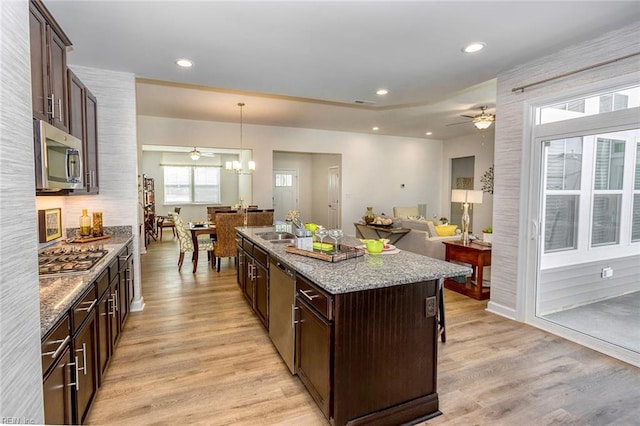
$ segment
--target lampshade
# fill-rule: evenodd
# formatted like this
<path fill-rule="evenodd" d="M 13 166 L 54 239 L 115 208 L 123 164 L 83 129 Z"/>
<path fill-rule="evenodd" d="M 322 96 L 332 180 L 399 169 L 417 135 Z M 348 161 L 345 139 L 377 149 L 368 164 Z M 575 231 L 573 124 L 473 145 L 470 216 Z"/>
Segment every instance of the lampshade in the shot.
<path fill-rule="evenodd" d="M 189 155 L 192 160 L 197 160 L 200 158 L 201 154 L 196 148 L 195 146 L 193 150 L 189 152 Z"/>
<path fill-rule="evenodd" d="M 483 194 L 482 191 L 476 190 L 466 190 L 454 189 L 452 191 L 451 202 L 463 203 L 478 204 L 482 203 Z"/>

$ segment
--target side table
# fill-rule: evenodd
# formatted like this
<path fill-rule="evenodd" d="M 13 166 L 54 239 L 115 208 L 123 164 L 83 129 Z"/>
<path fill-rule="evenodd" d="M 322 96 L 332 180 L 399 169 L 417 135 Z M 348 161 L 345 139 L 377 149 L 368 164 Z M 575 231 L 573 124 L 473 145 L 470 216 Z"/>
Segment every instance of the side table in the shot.
<path fill-rule="evenodd" d="M 491 265 L 491 247 L 471 242 L 470 244 L 466 245 L 459 241 L 444 241 L 446 248 L 445 261 L 457 261 L 466 263 L 472 265 L 473 269 L 473 273 L 471 277 L 467 278 L 465 283 L 460 283 L 450 278 L 445 279 L 444 286 L 448 289 L 452 290 L 478 300 L 487 300 L 490 296 L 490 288 L 483 286 L 483 267 Z"/>

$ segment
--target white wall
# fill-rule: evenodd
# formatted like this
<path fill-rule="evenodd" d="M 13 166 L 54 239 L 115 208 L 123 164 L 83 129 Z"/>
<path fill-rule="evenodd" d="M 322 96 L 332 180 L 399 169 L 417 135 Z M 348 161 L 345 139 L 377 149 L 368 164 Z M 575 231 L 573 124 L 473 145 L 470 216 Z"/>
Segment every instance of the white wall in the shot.
<path fill-rule="evenodd" d="M 43 424 L 42 379 L 40 348 L 40 317 L 37 248 L 38 235 L 35 202 L 35 193 L 30 69 L 29 22 L 28 1 L 1 1 L 0 6 L 0 140 L 0 418 L 19 418 L 39 424 Z"/>
<path fill-rule="evenodd" d="M 528 181 L 532 173 L 539 173 L 523 166 L 523 158 L 529 155 L 527 140 L 524 136 L 527 130 L 523 126 L 525 115 L 525 102 L 540 97 L 555 94 L 593 82 L 606 80 L 638 70 L 638 57 L 631 58 L 526 89 L 523 93 L 513 92 L 512 88 L 559 75 L 640 51 L 640 22 L 603 35 L 595 39 L 581 43 L 553 54 L 500 73 L 497 80 L 497 112 L 495 146 L 495 180 L 494 211 L 499 212 L 500 220 L 494 220 L 494 232 L 493 239 L 491 300 L 488 307 L 492 311 L 523 320 L 525 315 L 524 280 L 522 274 L 528 261 L 522 254 L 526 246 L 528 227 L 524 225 L 529 190 Z"/>
<path fill-rule="evenodd" d="M 458 138 L 445 140 L 443 150 L 443 165 L 442 184 L 443 190 L 441 202 L 443 208 L 440 213 L 447 217 L 450 207 L 451 194 L 448 188 L 451 181 L 451 160 L 455 158 L 475 156 L 474 173 L 474 190 L 482 190 L 482 184 L 481 179 L 484 174 L 494 163 L 494 134 L 493 127 L 487 130 Z M 493 218 L 493 194 L 484 193 L 482 204 L 473 205 L 473 220 L 472 229 L 475 234 L 480 234 L 482 228 L 492 226 Z"/>
<path fill-rule="evenodd" d="M 253 204 L 272 205 L 272 193 L 273 151 L 342 154 L 342 227 L 352 236 L 355 232 L 351 223 L 360 219 L 368 206 L 373 206 L 375 211 L 390 214 L 394 205 L 414 205 L 425 202 L 435 211 L 441 210 L 442 142 L 435 140 L 383 136 L 319 130 L 250 125 L 244 124 L 243 148 L 253 149 L 253 157 L 257 164 L 257 169 L 253 176 Z M 138 144 L 171 145 L 207 147 L 237 148 L 237 124 L 138 116 Z"/>

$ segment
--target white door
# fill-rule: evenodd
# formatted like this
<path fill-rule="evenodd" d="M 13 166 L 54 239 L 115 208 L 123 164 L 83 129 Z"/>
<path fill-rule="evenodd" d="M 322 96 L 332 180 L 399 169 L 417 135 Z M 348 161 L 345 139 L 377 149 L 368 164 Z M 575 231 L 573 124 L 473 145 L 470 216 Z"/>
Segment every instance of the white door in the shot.
<path fill-rule="evenodd" d="M 341 217 L 340 194 L 340 170 L 338 166 L 333 166 L 328 168 L 328 223 L 327 225 L 329 229 L 340 228 L 341 226 Z"/>
<path fill-rule="evenodd" d="M 273 172 L 273 198 L 274 220 L 284 221 L 288 210 L 298 210 L 298 176 L 296 170 L 291 170 L 275 169 Z"/>

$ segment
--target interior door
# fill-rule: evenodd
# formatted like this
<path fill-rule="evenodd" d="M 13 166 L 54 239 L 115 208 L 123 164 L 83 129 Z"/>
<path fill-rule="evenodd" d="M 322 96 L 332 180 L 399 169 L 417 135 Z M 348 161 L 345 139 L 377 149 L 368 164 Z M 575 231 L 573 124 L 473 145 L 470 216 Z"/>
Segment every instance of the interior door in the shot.
<path fill-rule="evenodd" d="M 277 220 L 283 220 L 286 216 L 287 211 L 292 210 L 298 210 L 298 178 L 297 171 L 293 170 L 278 169 L 274 169 L 273 174 L 273 197 L 274 219 Z"/>
<path fill-rule="evenodd" d="M 328 229 L 339 229 L 341 226 L 341 217 L 340 194 L 340 168 L 337 166 L 328 167 Z"/>

